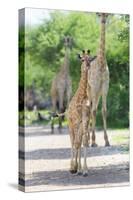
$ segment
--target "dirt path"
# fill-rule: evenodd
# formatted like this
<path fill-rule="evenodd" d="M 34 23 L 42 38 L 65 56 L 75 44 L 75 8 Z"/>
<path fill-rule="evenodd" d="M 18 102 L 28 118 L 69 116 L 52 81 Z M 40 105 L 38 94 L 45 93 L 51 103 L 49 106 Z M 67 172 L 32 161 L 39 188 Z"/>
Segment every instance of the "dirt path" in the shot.
<path fill-rule="evenodd" d="M 62 134 L 58 134 L 58 129 L 53 136 L 52 134 L 51 136 L 49 127 L 42 127 L 27 127 L 25 135 L 25 154 L 20 146 L 20 163 L 23 162 L 25 156 L 25 167 L 26 171 L 25 182 L 27 192 L 32 191 L 57 190 L 63 189 L 84 188 L 90 188 L 103 187 L 129 185 L 129 155 L 127 150 L 128 146 L 128 142 L 129 130 L 108 130 L 108 133 L 111 145 L 110 147 L 104 147 L 103 132 L 101 131 L 97 131 L 97 141 L 98 147 L 94 148 L 90 147 L 88 149 L 88 156 L 87 160 L 89 171 L 89 173 L 87 177 L 69 174 L 70 154 L 70 142 L 68 133 L 68 129 L 64 129 Z M 21 130 L 20 139 L 20 145 L 24 139 L 23 130 Z M 21 184 L 24 184 L 23 177 L 23 169 L 21 169 L 21 178 L 20 180 Z"/>

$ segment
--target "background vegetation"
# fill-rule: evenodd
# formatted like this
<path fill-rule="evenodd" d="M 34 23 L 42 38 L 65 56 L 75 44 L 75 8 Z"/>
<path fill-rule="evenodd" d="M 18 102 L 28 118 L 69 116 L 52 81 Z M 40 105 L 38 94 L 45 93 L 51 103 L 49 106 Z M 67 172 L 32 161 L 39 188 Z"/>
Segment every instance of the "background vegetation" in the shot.
<path fill-rule="evenodd" d="M 90 49 L 92 55 L 96 55 L 99 42 L 99 20 L 95 13 L 68 12 L 60 12 L 55 11 L 50 13 L 50 17 L 44 19 L 40 25 L 32 26 L 27 25 L 25 31 L 25 85 L 26 93 L 29 97 L 28 104 L 29 102 L 28 109 L 32 108 L 34 104 L 38 105 L 40 109 L 50 109 L 51 102 L 50 99 L 50 91 L 51 83 L 53 78 L 59 70 L 64 56 L 63 38 L 67 35 L 72 36 L 73 42 L 70 59 L 70 74 L 72 79 L 73 89 L 73 95 L 78 85 L 80 74 L 80 63 L 76 55 L 81 52 L 82 49 Z M 107 22 L 106 41 L 106 52 L 107 60 L 110 72 L 110 87 L 107 101 L 108 113 L 108 127 L 112 127 L 116 128 L 121 127 L 129 127 L 129 15 L 110 15 Z M 24 52 L 22 48 L 24 42 L 23 37 L 23 29 L 20 33 L 20 52 L 19 56 L 20 62 L 20 87 L 23 87 L 23 77 L 24 71 L 22 70 L 24 62 L 23 58 Z M 101 127 L 102 121 L 100 105 L 99 106 L 97 117 L 97 125 Z"/>

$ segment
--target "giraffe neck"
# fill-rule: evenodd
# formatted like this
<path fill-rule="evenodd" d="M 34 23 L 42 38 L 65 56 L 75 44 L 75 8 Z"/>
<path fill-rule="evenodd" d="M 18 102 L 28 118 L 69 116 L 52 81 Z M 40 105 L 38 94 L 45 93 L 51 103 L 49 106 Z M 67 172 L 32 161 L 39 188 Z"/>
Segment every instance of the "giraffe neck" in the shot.
<path fill-rule="evenodd" d="M 100 38 L 100 43 L 99 47 L 98 56 L 99 65 L 102 67 L 106 66 L 105 65 L 105 19 L 104 21 L 101 17 L 101 23 Z"/>
<path fill-rule="evenodd" d="M 87 72 L 81 72 L 81 76 L 79 84 L 80 93 L 81 92 L 84 97 L 86 93 L 87 81 Z"/>
<path fill-rule="evenodd" d="M 70 49 L 68 48 L 66 48 L 65 53 L 64 62 L 62 68 L 62 72 L 65 73 L 69 73 L 69 59 Z"/>

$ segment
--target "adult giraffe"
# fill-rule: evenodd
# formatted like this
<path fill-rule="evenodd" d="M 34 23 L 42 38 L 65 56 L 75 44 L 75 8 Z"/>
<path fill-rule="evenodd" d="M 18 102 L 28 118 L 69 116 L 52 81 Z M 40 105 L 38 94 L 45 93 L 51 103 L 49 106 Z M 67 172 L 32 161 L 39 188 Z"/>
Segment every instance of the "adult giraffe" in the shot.
<path fill-rule="evenodd" d="M 107 95 L 109 87 L 109 71 L 108 66 L 106 61 L 105 48 L 105 33 L 106 21 L 108 14 L 104 13 L 98 14 L 98 15 L 100 18 L 101 23 L 100 28 L 101 26 L 100 33 L 100 42 L 98 52 L 96 59 L 91 62 L 90 64 L 90 68 L 88 71 L 88 85 L 87 83 L 88 91 L 88 97 L 90 104 L 91 108 L 92 128 L 92 147 L 98 146 L 97 145 L 95 141 L 96 138 L 95 134 L 96 114 L 97 109 L 100 97 L 102 96 L 102 114 L 103 120 L 104 134 L 105 146 L 110 146 L 107 133 L 106 128 L 107 130 L 106 123 L 106 115 L 107 111 L 106 104 Z"/>
<path fill-rule="evenodd" d="M 70 56 L 70 50 L 72 46 L 72 38 L 68 36 L 67 35 L 64 39 L 65 53 L 64 61 L 62 65 L 61 66 L 60 70 L 57 74 L 55 78 L 53 79 L 51 89 L 51 94 L 53 110 L 53 114 L 54 112 L 55 114 L 58 109 L 59 113 L 61 113 L 65 111 L 66 107 L 67 106 L 70 100 L 72 92 L 72 84 L 69 72 L 69 66 L 70 60 L 69 62 Z M 61 133 L 62 125 L 62 121 L 63 117 L 59 117 L 59 130 Z M 52 134 L 54 131 L 54 119 L 52 119 L 51 126 Z M 65 105 L 66 103 L 67 105 Z"/>

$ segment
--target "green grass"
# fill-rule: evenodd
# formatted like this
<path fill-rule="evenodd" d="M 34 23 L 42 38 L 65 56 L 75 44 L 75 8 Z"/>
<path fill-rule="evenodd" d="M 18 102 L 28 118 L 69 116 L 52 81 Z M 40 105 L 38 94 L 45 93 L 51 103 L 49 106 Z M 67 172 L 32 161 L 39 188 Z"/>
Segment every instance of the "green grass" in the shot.
<path fill-rule="evenodd" d="M 123 152 L 124 152 L 128 153 L 129 151 L 129 145 L 123 145 L 121 148 Z"/>
<path fill-rule="evenodd" d="M 27 111 L 27 109 L 24 113 L 24 111 L 19 112 L 19 124 L 22 126 L 26 125 L 26 126 L 38 124 L 36 125 L 48 125 L 46 124 L 50 123 L 50 119 L 45 121 L 46 120 L 42 121 L 39 121 L 37 118 L 37 113 L 36 115 L 35 111 Z M 39 112 L 40 112 L 42 116 L 48 116 L 46 117 L 50 116 L 50 110 L 39 110 Z M 110 126 L 108 124 L 108 128 L 115 129 L 123 130 L 124 129 L 123 126 L 116 126 L 118 125 Z M 97 118 L 96 127 L 98 129 L 103 129 L 103 124 L 102 121 L 100 125 L 98 120 Z M 66 117 L 65 120 L 63 122 L 63 126 L 67 126 L 68 124 L 67 119 L 66 121 Z M 57 124 L 58 124 L 58 117 L 57 117 L 54 119 L 54 123 Z M 121 138 L 116 138 L 116 140 L 118 140 Z"/>
<path fill-rule="evenodd" d="M 129 136 L 127 135 L 117 135 L 112 138 L 114 142 L 115 142 L 122 147 L 121 148 L 121 149 L 123 153 L 128 153 L 129 151 Z"/>
<path fill-rule="evenodd" d="M 127 143 L 128 139 L 129 141 L 129 136 L 121 135 L 117 135 L 113 137 L 113 140 L 118 143 L 122 144 Z"/>
<path fill-rule="evenodd" d="M 39 113 L 43 116 L 47 117 L 49 119 L 45 120 L 39 121 L 37 115 L 38 114 L 34 111 L 27 111 L 27 109 L 24 113 L 24 111 L 19 112 L 19 125 L 22 126 L 39 125 L 46 125 L 50 123 L 50 111 L 48 110 L 39 110 Z M 69 125 L 68 124 L 67 120 L 66 119 L 64 120 L 62 125 L 65 126 Z M 58 117 L 55 117 L 54 120 L 54 124 L 58 124 Z"/>

